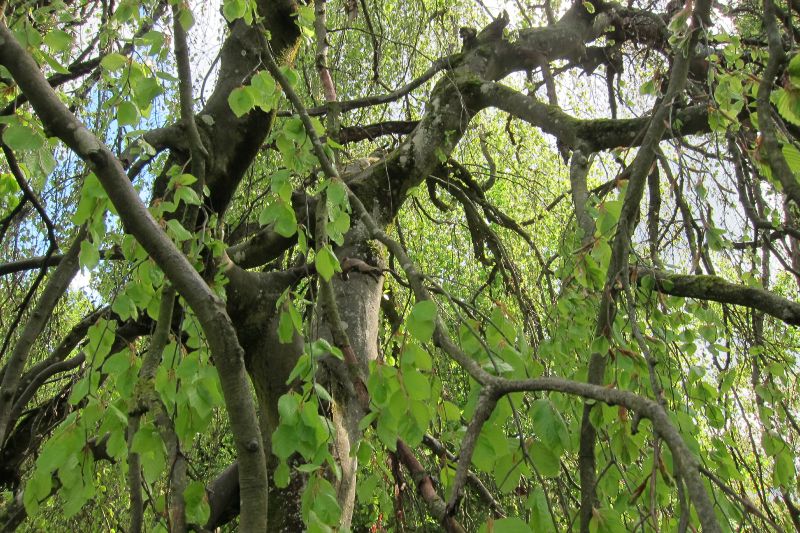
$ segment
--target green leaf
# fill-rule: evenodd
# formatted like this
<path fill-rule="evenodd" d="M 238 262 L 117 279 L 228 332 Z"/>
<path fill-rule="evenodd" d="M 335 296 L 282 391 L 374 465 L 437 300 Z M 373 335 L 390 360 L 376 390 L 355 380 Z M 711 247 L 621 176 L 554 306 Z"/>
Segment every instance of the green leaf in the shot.
<path fill-rule="evenodd" d="M 118 107 L 117 112 L 117 120 L 121 126 L 132 125 L 136 124 L 139 119 L 139 110 L 132 102 L 126 101 L 122 101 Z"/>
<path fill-rule="evenodd" d="M 356 489 L 357 496 L 359 503 L 370 503 L 374 493 L 379 483 L 383 480 L 376 474 L 367 475 L 364 479 L 359 479 Z"/>
<path fill-rule="evenodd" d="M 201 205 L 201 201 L 199 197 L 196 192 L 192 188 L 188 187 L 179 187 L 175 193 L 174 200 L 179 203 L 182 202 L 188 205 Z"/>
<path fill-rule="evenodd" d="M 300 78 L 295 70 L 288 66 L 281 66 L 280 70 L 286 78 L 292 88 L 296 87 L 299 82 Z"/>
<path fill-rule="evenodd" d="M 336 209 L 331 212 L 331 217 L 326 227 L 330 239 L 341 247 L 344 243 L 344 236 L 350 227 L 350 217 L 348 213 L 340 209 Z"/>
<path fill-rule="evenodd" d="M 239 87 L 233 90 L 232 90 L 228 97 L 228 103 L 231 109 L 238 118 L 246 114 L 257 104 L 251 88 L 247 87 Z"/>
<path fill-rule="evenodd" d="M 184 30 L 187 31 L 194 25 L 195 21 L 191 10 L 185 7 L 180 10 L 178 18 L 181 25 Z M 201 521 L 196 523 L 205 523 Z"/>
<path fill-rule="evenodd" d="M 43 146 L 44 142 L 44 138 L 37 132 L 33 129 L 18 122 L 13 122 L 7 126 L 3 134 L 3 140 L 13 151 L 32 150 L 37 150 Z"/>
<path fill-rule="evenodd" d="M 615 533 L 628 530 L 625 525 L 620 514 L 616 511 L 610 508 L 601 508 L 593 510 L 592 517 L 590 521 L 590 530 L 593 533 Z"/>
<path fill-rule="evenodd" d="M 285 237 L 290 237 L 296 233 L 297 229 L 297 220 L 293 209 L 286 203 L 281 200 L 277 200 L 270 203 L 259 215 L 259 224 L 264 225 L 274 223 L 274 230 L 281 235 Z"/>
<path fill-rule="evenodd" d="M 181 242 L 192 239 L 192 234 L 183 227 L 180 222 L 176 219 L 171 219 L 166 222 L 167 228 L 167 233 L 177 242 Z"/>
<path fill-rule="evenodd" d="M 376 432 L 380 441 L 391 451 L 395 451 L 396 449 L 398 434 L 398 420 L 388 411 L 383 411 L 380 415 L 376 427 Z"/>
<path fill-rule="evenodd" d="M 118 53 L 112 53 L 107 55 L 101 60 L 100 64 L 103 69 L 110 71 L 115 71 L 121 69 L 128 64 L 128 58 Z"/>
<path fill-rule="evenodd" d="M 329 392 L 319 383 L 315 382 L 313 386 L 316 393 L 319 398 L 323 400 L 332 403 L 333 399 Z"/>
<path fill-rule="evenodd" d="M 244 17 L 247 8 L 247 4 L 245 0 L 225 0 L 223 4 L 223 14 L 228 22 L 232 22 L 237 19 Z"/>
<path fill-rule="evenodd" d="M 97 372 L 90 372 L 73 386 L 69 399 L 69 403 L 72 405 L 76 405 L 87 396 L 96 390 L 100 380 L 100 374 Z"/>
<path fill-rule="evenodd" d="M 94 496 L 95 492 L 93 469 L 93 461 L 85 453 L 82 458 L 84 464 L 79 463 L 72 469 L 75 475 L 67 479 L 64 474 L 64 470 L 59 470 L 59 476 L 64 486 L 60 493 L 64 501 L 62 509 L 65 518 L 69 518 L 77 514 L 86 503 Z"/>
<path fill-rule="evenodd" d="M 299 357 L 292 371 L 287 379 L 286 384 L 289 385 L 298 378 L 305 379 L 312 369 L 311 362 L 311 358 L 309 354 L 304 354 Z"/>
<path fill-rule="evenodd" d="M 99 263 L 100 255 L 97 246 L 87 240 L 83 240 L 80 245 L 79 262 L 82 267 L 91 270 Z"/>
<path fill-rule="evenodd" d="M 206 492 L 205 487 L 203 483 L 195 480 L 190 483 L 184 492 L 184 499 L 186 507 L 186 518 L 190 523 L 199 524 L 205 524 L 210 516 L 210 509 Z"/>
<path fill-rule="evenodd" d="M 800 54 L 795 54 L 789 62 L 786 70 L 789 76 L 790 82 L 796 87 L 800 88 Z"/>
<path fill-rule="evenodd" d="M 560 456 L 562 451 L 568 447 L 570 442 L 569 435 L 565 422 L 550 400 L 546 399 L 540 399 L 534 401 L 529 411 L 533 427 L 536 434 L 545 446 L 551 450 L 555 456 Z"/>
<path fill-rule="evenodd" d="M 163 442 L 158 432 L 152 424 L 148 424 L 141 427 L 134 436 L 131 447 L 131 451 L 139 453 L 144 477 L 147 483 L 153 484 L 160 477 L 166 466 L 166 459 Z"/>
<path fill-rule="evenodd" d="M 276 81 L 265 71 L 260 71 L 252 77 L 250 84 L 253 90 L 251 94 L 253 95 L 256 105 L 261 108 L 264 112 L 270 112 L 275 106 L 278 94 L 276 90 Z"/>
<path fill-rule="evenodd" d="M 426 376 L 419 372 L 413 369 L 407 372 L 403 372 L 403 381 L 406 391 L 410 398 L 417 400 L 426 400 L 430 399 L 431 392 L 430 381 Z"/>
<path fill-rule="evenodd" d="M 498 458 L 508 454 L 505 436 L 500 428 L 493 424 L 487 423 L 482 430 L 477 441 L 473 454 L 472 462 L 481 472 L 491 472 L 493 469 Z"/>
<path fill-rule="evenodd" d="M 282 310 L 279 316 L 278 333 L 279 341 L 284 344 L 290 343 L 294 339 L 295 329 L 289 310 Z"/>
<path fill-rule="evenodd" d="M 156 78 L 148 77 L 139 79 L 136 83 L 131 82 L 134 95 L 134 100 L 139 109 L 144 109 L 148 108 L 156 97 L 164 92 Z"/>
<path fill-rule="evenodd" d="M 303 492 L 301 500 L 301 507 L 304 520 L 307 524 L 312 514 L 323 524 L 329 526 L 338 526 L 341 514 L 341 510 L 338 503 L 335 490 L 329 481 L 323 477 L 317 476 L 312 476 Z"/>
<path fill-rule="evenodd" d="M 33 476 L 27 481 L 23 495 L 23 503 L 29 516 L 35 516 L 39 508 L 39 503 L 47 498 L 50 494 L 52 487 L 52 479 L 51 472 L 47 471 L 37 470 Z"/>
<path fill-rule="evenodd" d="M 455 404 L 449 401 L 443 401 L 438 410 L 443 420 L 447 422 L 456 422 L 460 421 L 461 417 L 461 409 Z"/>
<path fill-rule="evenodd" d="M 280 459 L 284 460 L 289 458 L 295 451 L 298 438 L 297 429 L 294 425 L 281 424 L 272 435 L 272 452 Z"/>
<path fill-rule="evenodd" d="M 299 118 L 295 117 L 286 121 L 283 127 L 282 132 L 290 139 L 300 143 L 306 142 L 306 132 L 302 121 Z"/>
<path fill-rule="evenodd" d="M 136 15 L 140 5 L 138 1 L 128 0 L 123 0 L 119 5 L 113 16 L 113 20 L 120 22 L 126 22 Z"/>
<path fill-rule="evenodd" d="M 134 365 L 138 358 L 132 356 L 131 350 L 125 349 L 119 352 L 106 359 L 103 366 L 103 370 L 107 373 L 111 375 L 121 374 L 125 370 Z"/>
<path fill-rule="evenodd" d="M 276 487 L 280 488 L 284 488 L 288 486 L 290 478 L 290 471 L 287 462 L 283 460 L 279 462 L 279 463 L 274 473 L 274 480 Z"/>
<path fill-rule="evenodd" d="M 771 101 L 776 107 L 781 116 L 786 120 L 797 126 L 800 125 L 800 87 L 787 89 L 781 88 L 774 91 L 771 95 Z"/>
<path fill-rule="evenodd" d="M 343 361 L 343 355 L 340 349 L 331 345 L 325 338 L 320 338 L 309 344 L 309 350 L 312 358 L 317 359 L 324 356 L 331 355 Z"/>
<path fill-rule="evenodd" d="M 112 304 L 112 311 L 118 314 L 122 320 L 126 320 L 132 317 L 135 318 L 139 315 L 135 304 L 125 292 L 118 294 Z"/>
<path fill-rule="evenodd" d="M 406 323 L 409 333 L 421 342 L 426 342 L 431 339 L 435 328 L 437 313 L 437 306 L 432 300 L 425 300 L 415 304 Z"/>
<path fill-rule="evenodd" d="M 532 442 L 529 450 L 529 454 L 534 465 L 542 476 L 547 477 L 556 477 L 560 472 L 560 464 L 559 459 L 549 447 L 538 441 Z"/>
<path fill-rule="evenodd" d="M 403 350 L 402 357 L 402 362 L 403 366 L 407 366 L 425 371 L 430 371 L 432 368 L 432 360 L 429 353 L 415 343 L 407 343 Z"/>
<path fill-rule="evenodd" d="M 541 486 L 536 486 L 528 498 L 527 505 L 531 512 L 531 518 L 530 520 L 533 530 L 539 532 L 549 532 L 554 531 L 553 524 L 550 514 L 545 494 Z"/>
<path fill-rule="evenodd" d="M 330 280 L 335 272 L 342 272 L 341 267 L 337 258 L 330 247 L 330 245 L 327 245 L 318 251 L 315 257 L 315 264 L 317 272 L 326 282 Z"/>
<path fill-rule="evenodd" d="M 622 202 L 617 200 L 603 202 L 600 207 L 600 216 L 597 223 L 597 228 L 600 235 L 605 235 L 611 232 L 615 228 L 620 216 L 622 204 Z"/>
<path fill-rule="evenodd" d="M 791 144 L 787 143 L 782 146 L 782 153 L 784 156 L 788 165 L 793 173 L 800 176 L 800 151 Z"/>
<path fill-rule="evenodd" d="M 60 52 L 66 51 L 69 49 L 72 42 L 72 36 L 64 31 L 59 29 L 52 29 L 44 38 L 44 43 L 52 50 Z"/>

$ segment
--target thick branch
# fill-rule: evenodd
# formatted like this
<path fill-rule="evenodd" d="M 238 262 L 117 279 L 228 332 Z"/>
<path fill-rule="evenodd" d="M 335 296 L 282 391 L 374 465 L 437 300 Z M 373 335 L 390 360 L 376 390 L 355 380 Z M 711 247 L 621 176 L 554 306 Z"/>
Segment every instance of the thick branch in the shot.
<path fill-rule="evenodd" d="M 742 306 L 758 310 L 793 326 L 800 326 L 800 304 L 787 299 L 767 290 L 755 287 L 750 287 L 731 283 L 718 276 L 706 275 L 681 275 L 653 269 L 636 268 L 635 272 L 640 283 L 645 276 L 652 276 L 655 280 L 655 290 L 673 296 L 692 298 Z"/>

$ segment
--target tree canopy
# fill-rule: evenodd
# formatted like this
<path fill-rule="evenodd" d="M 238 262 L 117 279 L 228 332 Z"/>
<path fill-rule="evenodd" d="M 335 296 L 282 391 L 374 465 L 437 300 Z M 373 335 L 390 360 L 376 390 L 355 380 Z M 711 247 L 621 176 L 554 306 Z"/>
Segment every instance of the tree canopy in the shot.
<path fill-rule="evenodd" d="M 499 2 L 456 0 L 250 0 L 196 1 L 16 0 L 4 3 L 0 27 L 0 466 L 2 530 L 240 531 L 800 531 L 800 399 L 798 354 L 800 315 L 800 4 L 795 0 L 674 0 Z"/>

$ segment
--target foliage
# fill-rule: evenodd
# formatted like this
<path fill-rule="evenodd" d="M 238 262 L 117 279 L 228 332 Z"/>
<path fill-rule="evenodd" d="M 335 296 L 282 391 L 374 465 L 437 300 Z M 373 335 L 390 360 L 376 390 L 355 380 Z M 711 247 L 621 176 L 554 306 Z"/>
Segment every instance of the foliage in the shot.
<path fill-rule="evenodd" d="M 7 4 L 0 28 L 0 232 L 3 248 L 0 270 L 0 479 L 2 528 L 153 531 L 225 528 L 326 531 L 615 531 L 800 529 L 797 371 L 800 274 L 800 58 L 795 3 L 761 4 L 553 2 L 540 5 L 452 2 L 229 0 L 219 3 L 151 2 L 87 3 L 63 1 Z"/>

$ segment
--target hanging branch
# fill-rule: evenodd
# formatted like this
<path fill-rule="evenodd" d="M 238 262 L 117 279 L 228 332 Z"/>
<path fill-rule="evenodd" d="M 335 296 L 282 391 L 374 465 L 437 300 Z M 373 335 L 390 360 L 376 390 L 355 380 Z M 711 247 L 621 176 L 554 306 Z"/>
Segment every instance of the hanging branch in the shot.
<path fill-rule="evenodd" d="M 47 229 L 49 243 L 44 260 L 50 259 L 58 248 L 54 226 L 35 193 L 30 188 L 19 165 L 13 153 L 6 144 L 2 142 L 2 148 L 11 171 L 24 195 L 24 202 L 30 202 L 39 214 Z M 0 358 L 5 354 L 14 333 L 46 274 L 46 268 L 41 267 L 38 274 L 29 288 L 19 306 L 0 347 Z M 0 430 L 0 442 L 2 442 L 3 434 Z M 49 319 L 49 312 L 45 318 Z M 14 390 L 9 392 L 14 395 Z M 24 354 L 23 359 L 28 356 Z"/>
<path fill-rule="evenodd" d="M 502 505 L 494 496 L 478 477 L 472 471 L 467 471 L 467 481 L 476 491 L 480 497 L 492 510 L 495 516 L 499 518 L 507 517 Z M 446 448 L 441 442 L 430 435 L 426 434 L 423 438 L 423 443 L 427 446 L 438 456 L 454 462 L 457 461 L 457 457 Z"/>
<path fill-rule="evenodd" d="M 89 328 L 100 318 L 108 314 L 110 307 L 105 306 L 89 314 L 76 324 L 46 359 L 32 366 L 21 378 L 18 387 L 21 392 L 16 396 L 14 405 L 11 412 L 9 425 L 13 425 L 16 421 L 29 401 L 33 398 L 39 389 L 48 379 L 57 374 L 65 372 L 81 365 L 85 358 L 85 354 L 81 353 L 65 362 L 66 358 L 84 338 Z"/>
<path fill-rule="evenodd" d="M 618 291 L 618 276 L 627 274 L 627 268 L 631 237 L 635 228 L 646 180 L 655 159 L 657 146 L 671 122 L 671 112 L 686 83 L 691 59 L 699 37 L 701 22 L 707 20 L 710 8 L 709 0 L 699 0 L 691 17 L 690 34 L 676 47 L 670 80 L 662 100 L 657 103 L 635 159 L 625 171 L 629 181 L 622 207 L 613 244 L 606 282 L 602 293 L 595 335 L 610 338 L 616 313 L 616 302 Z M 595 454 L 596 430 L 590 419 L 592 404 L 586 403 L 583 411 L 579 451 L 579 467 L 581 482 L 580 528 L 582 533 L 588 532 L 594 509 L 597 505 L 596 486 L 596 461 Z M 587 379 L 589 383 L 598 385 L 603 382 L 606 363 L 606 354 L 593 353 L 588 366 Z"/>
<path fill-rule="evenodd" d="M 371 20 L 371 17 L 365 0 L 359 0 L 367 27 L 372 43 L 373 55 L 372 53 L 373 82 L 378 82 L 380 78 L 380 73 L 379 68 L 381 47 Z"/>
<path fill-rule="evenodd" d="M 176 295 L 174 288 L 166 285 L 162 290 L 159 315 L 150 346 L 141 366 L 133 400 L 134 404 L 129 429 L 129 463 L 134 463 L 130 466 L 129 479 L 132 506 L 131 519 L 131 531 L 141 531 L 141 504 L 139 462 L 138 454 L 131 452 L 130 447 L 143 414 L 152 411 L 157 427 L 167 448 L 167 456 L 170 465 L 167 502 L 170 530 L 182 533 L 187 530 L 184 495 L 187 484 L 187 461 L 180 449 L 180 442 L 175 430 L 174 424 L 161 401 L 155 388 L 155 376 L 162 357 L 162 353 L 168 341 Z M 180 6 L 176 3 L 172 8 L 174 50 L 179 78 L 179 90 L 181 118 L 187 130 L 190 147 L 192 174 L 198 179 L 194 187 L 201 193 L 205 178 L 205 162 L 208 156 L 194 118 L 191 73 L 186 32 L 180 21 Z M 197 207 L 187 206 L 183 222 L 184 227 L 195 227 L 198 211 Z"/>
<path fill-rule="evenodd" d="M 4 443 L 10 430 L 11 413 L 14 401 L 26 362 L 36 339 L 40 336 L 51 316 L 56 305 L 79 269 L 78 257 L 82 243 L 87 233 L 86 227 L 82 227 L 68 251 L 64 259 L 52 274 L 40 297 L 36 306 L 19 337 L 4 368 L 3 376 L 0 385 L 0 443 Z"/>
<path fill-rule="evenodd" d="M 14 154 L 5 142 L 0 143 L 9 168 L 26 200 L 31 203 L 34 207 L 45 226 L 49 243 L 48 249 L 46 255 L 50 257 L 59 247 L 55 233 L 55 229 L 54 225 L 35 192 L 30 187 L 20 167 Z"/>

